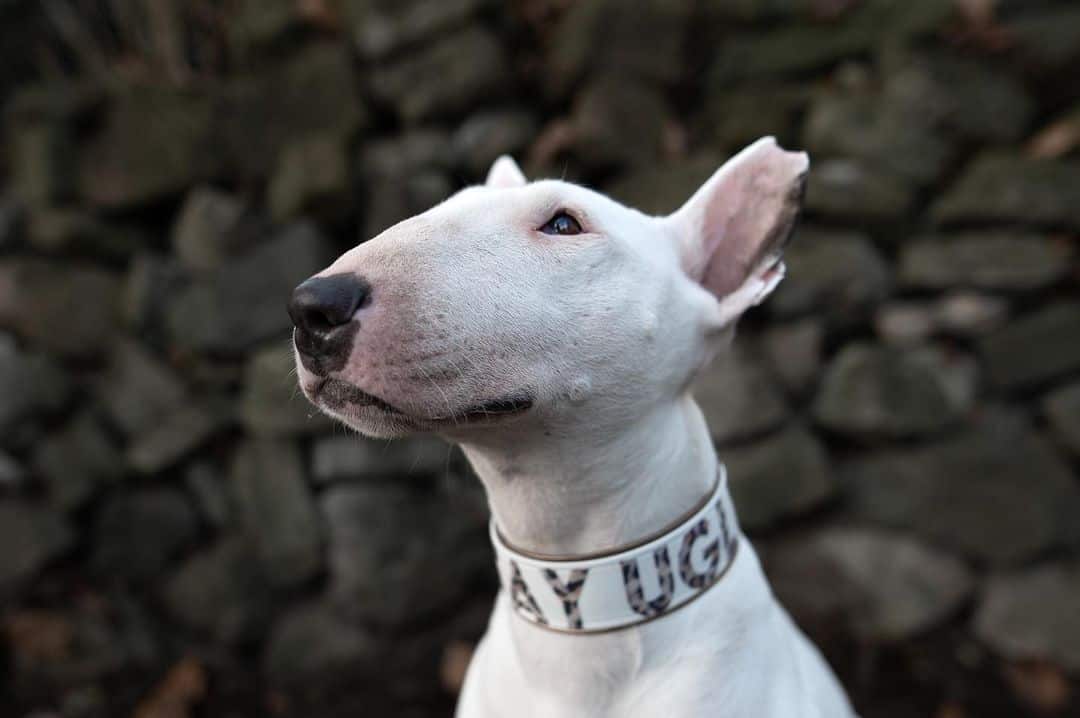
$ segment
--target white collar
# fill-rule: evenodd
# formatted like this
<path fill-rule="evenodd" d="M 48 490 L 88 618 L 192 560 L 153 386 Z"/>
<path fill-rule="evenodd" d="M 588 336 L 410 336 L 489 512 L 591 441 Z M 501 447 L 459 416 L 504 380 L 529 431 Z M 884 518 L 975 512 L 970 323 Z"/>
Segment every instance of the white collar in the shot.
<path fill-rule="evenodd" d="M 605 632 L 639 624 L 666 615 L 704 593 L 724 576 L 736 556 L 739 532 L 727 487 L 726 469 L 719 463 L 716 486 L 703 503 L 668 528 L 633 545 L 594 555 L 562 557 L 533 554 L 510 546 L 500 534 L 492 517 L 490 532 L 501 582 L 508 594 L 515 613 L 527 621 L 551 630 L 576 634 Z"/>

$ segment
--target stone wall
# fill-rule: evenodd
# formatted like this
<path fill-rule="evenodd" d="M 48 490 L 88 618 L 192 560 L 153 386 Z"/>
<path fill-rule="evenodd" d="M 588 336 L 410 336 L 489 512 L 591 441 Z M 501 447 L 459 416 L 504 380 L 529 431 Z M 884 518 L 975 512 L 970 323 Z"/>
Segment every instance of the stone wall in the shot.
<path fill-rule="evenodd" d="M 0 3 L 0 88 L 6 89 L 0 231 L 0 712 L 5 716 L 445 716 L 495 590 L 483 496 L 460 456 L 433 438 L 387 444 L 354 438 L 311 411 L 294 387 L 284 302 L 293 286 L 343 250 L 481 178 L 498 153 L 514 153 L 534 176 L 566 176 L 655 214 L 673 209 L 732 151 L 766 133 L 814 158 L 804 219 L 788 255 L 788 280 L 744 323 L 734 351 L 708 370 L 696 389 L 732 474 L 737 504 L 780 597 L 827 653 L 865 716 L 1077 715 L 1080 710 L 1080 308 L 1076 241 L 1080 233 L 1080 7 L 1069 0 L 518 0 L 256 0 L 186 3 Z M 129 28 L 107 8 L 154 6 L 172 11 Z"/>

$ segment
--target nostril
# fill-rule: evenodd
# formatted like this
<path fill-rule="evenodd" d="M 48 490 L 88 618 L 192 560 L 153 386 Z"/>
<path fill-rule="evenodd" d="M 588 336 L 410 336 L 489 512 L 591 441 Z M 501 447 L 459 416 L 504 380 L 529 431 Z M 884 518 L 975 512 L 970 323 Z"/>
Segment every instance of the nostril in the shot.
<path fill-rule="evenodd" d="M 370 287 L 366 281 L 352 273 L 310 278 L 298 286 L 294 292 L 288 305 L 288 311 L 296 327 L 317 335 L 324 335 L 337 327 L 351 322 L 356 311 L 370 302 L 371 294 Z"/>
<path fill-rule="evenodd" d="M 332 319 L 325 313 L 317 309 L 306 310 L 303 322 L 304 326 L 310 331 L 319 332 L 323 332 L 328 331 L 341 323 Z"/>

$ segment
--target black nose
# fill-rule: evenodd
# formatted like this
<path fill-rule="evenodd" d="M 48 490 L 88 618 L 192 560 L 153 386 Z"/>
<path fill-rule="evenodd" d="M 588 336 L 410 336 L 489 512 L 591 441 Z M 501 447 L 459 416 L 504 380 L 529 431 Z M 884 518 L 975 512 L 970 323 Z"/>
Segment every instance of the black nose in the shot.
<path fill-rule="evenodd" d="M 296 328 L 316 339 L 326 339 L 338 328 L 349 324 L 357 310 L 370 301 L 370 288 L 366 281 L 353 274 L 339 274 L 308 279 L 296 288 L 288 304 L 288 311 Z"/>

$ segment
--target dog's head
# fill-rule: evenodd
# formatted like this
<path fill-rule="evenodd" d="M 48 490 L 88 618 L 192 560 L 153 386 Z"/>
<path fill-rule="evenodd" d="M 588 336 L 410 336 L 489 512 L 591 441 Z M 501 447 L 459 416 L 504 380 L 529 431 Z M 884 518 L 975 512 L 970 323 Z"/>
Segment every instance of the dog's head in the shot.
<path fill-rule="evenodd" d="M 484 185 L 467 188 L 429 211 L 400 223 L 339 257 L 331 266 L 298 287 L 290 303 L 301 389 L 319 408 L 365 434 L 387 438 L 417 431 L 437 431 L 455 440 L 516 426 L 551 432 L 591 430 L 615 426 L 680 393 L 725 340 L 739 315 L 764 298 L 783 277 L 780 255 L 797 215 L 808 165 L 806 154 L 785 152 L 766 137 L 729 160 L 672 216 L 650 217 L 585 188 L 561 181 L 528 181 L 510 158 L 496 160 Z"/>

